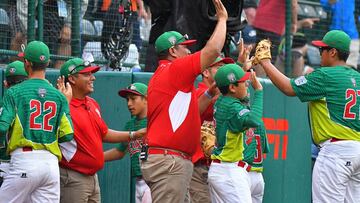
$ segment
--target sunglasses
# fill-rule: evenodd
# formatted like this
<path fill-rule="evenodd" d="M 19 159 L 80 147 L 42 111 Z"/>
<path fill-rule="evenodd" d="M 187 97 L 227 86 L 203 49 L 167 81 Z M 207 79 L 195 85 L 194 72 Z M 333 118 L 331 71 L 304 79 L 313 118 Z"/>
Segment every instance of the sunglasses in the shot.
<path fill-rule="evenodd" d="M 80 66 L 82 66 L 87 67 L 91 65 L 91 62 L 89 61 L 84 61 L 83 63 L 76 66 L 69 72 L 70 75 L 76 72 L 76 69 Z"/>
<path fill-rule="evenodd" d="M 186 34 L 185 33 L 179 41 L 182 40 L 189 40 L 189 36 Z"/>
<path fill-rule="evenodd" d="M 184 39 L 184 41 L 189 40 L 189 36 L 186 34 L 184 34 L 179 40 L 175 41 L 172 47 L 173 47 L 178 44 L 180 44 L 179 41 L 183 41 Z"/>
<path fill-rule="evenodd" d="M 328 46 L 326 47 L 319 47 L 320 56 L 321 54 L 322 56 L 323 51 L 327 50 L 327 51 L 332 49 L 334 48 Z"/>

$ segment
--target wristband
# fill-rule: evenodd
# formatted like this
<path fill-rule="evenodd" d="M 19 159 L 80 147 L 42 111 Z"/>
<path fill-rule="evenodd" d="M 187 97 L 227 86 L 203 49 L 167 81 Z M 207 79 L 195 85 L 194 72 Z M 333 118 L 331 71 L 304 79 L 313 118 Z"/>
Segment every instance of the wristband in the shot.
<path fill-rule="evenodd" d="M 210 95 L 209 91 L 207 89 L 204 93 L 204 94 L 207 98 L 212 99 L 213 97 L 214 96 Z"/>
<path fill-rule="evenodd" d="M 129 136 L 130 140 L 133 140 L 135 135 L 135 132 L 131 131 L 129 131 Z"/>

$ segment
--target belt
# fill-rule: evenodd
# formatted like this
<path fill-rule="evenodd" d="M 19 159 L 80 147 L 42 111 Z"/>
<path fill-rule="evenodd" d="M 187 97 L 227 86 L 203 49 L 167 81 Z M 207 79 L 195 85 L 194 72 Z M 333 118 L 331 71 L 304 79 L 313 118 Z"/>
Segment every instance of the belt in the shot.
<path fill-rule="evenodd" d="M 249 165 L 249 164 L 245 162 L 240 160 L 237 164 L 237 166 L 244 168 L 248 173 L 251 169 L 251 165 Z M 216 159 L 212 160 L 214 163 L 222 163 L 223 161 Z"/>
<path fill-rule="evenodd" d="M 332 138 L 331 137 L 330 142 L 332 142 L 345 141 L 347 140 L 344 139 Z"/>
<path fill-rule="evenodd" d="M 210 166 L 211 160 L 206 158 L 202 158 L 200 159 L 193 164 L 196 166 Z"/>
<path fill-rule="evenodd" d="M 32 147 L 22 147 L 22 151 L 24 152 L 33 151 Z"/>
<path fill-rule="evenodd" d="M 173 155 L 178 156 L 184 159 L 192 161 L 191 160 L 191 156 L 188 155 L 182 152 L 170 149 L 156 148 L 149 148 L 148 150 L 148 154 L 156 154 Z"/>

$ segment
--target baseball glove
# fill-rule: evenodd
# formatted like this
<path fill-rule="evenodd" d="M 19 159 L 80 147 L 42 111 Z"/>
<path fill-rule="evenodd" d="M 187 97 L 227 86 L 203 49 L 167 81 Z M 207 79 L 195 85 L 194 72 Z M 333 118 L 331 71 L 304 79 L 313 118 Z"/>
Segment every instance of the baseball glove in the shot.
<path fill-rule="evenodd" d="M 212 122 L 210 122 L 204 121 L 203 125 L 201 127 L 201 147 L 204 154 L 208 159 L 211 156 L 213 149 L 215 145 L 216 140 L 215 133 L 215 128 Z"/>
<path fill-rule="evenodd" d="M 254 64 L 252 65 L 256 65 L 261 61 L 259 60 L 266 59 L 271 59 L 271 42 L 269 40 L 265 39 L 259 42 L 256 47 L 255 57 L 252 63 Z"/>

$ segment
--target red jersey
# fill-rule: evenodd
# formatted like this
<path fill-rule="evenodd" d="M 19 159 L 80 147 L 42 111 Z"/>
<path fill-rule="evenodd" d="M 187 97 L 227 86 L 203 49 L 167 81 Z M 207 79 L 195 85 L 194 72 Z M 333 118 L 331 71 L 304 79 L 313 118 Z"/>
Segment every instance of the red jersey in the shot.
<path fill-rule="evenodd" d="M 256 13 L 256 16 L 253 25 L 253 27 L 257 28 L 278 34 L 279 35 L 283 35 L 285 30 L 285 1 L 283 0 L 260 0 Z"/>
<path fill-rule="evenodd" d="M 165 60 L 159 61 L 159 66 L 150 80 L 148 87 L 148 111 L 147 115 L 148 119 L 147 138 L 148 146 L 155 147 L 167 148 L 180 151 L 192 156 L 200 139 L 200 118 L 198 106 L 198 102 L 194 85 L 195 78 L 201 73 L 200 52 L 197 52 L 188 56 L 171 61 Z"/>
<path fill-rule="evenodd" d="M 71 169 L 87 175 L 94 175 L 98 171 L 103 168 L 104 164 L 104 159 L 102 143 L 102 138 L 107 134 L 108 128 L 106 124 L 101 117 L 99 104 L 95 100 L 90 97 L 85 97 L 87 98 L 81 100 L 73 98 L 70 103 L 70 114 L 73 122 L 74 132 L 74 138 L 76 142 L 76 149 L 69 149 L 76 151 L 74 157 L 68 162 L 63 158 L 60 163 L 60 167 Z"/>
<path fill-rule="evenodd" d="M 200 115 L 201 119 L 201 124 L 205 121 L 213 121 L 213 107 L 216 100 L 214 98 L 213 100 L 209 105 L 205 111 Z M 202 151 L 200 141 L 199 139 L 199 144 L 196 148 L 196 152 L 195 153 L 192 157 L 192 162 L 195 163 L 199 160 L 201 159 L 205 159 L 204 153 Z M 204 93 L 208 88 L 208 86 L 202 82 L 201 81 L 198 85 L 198 90 L 197 88 L 196 92 L 198 99 L 201 95 L 205 94 Z"/>

